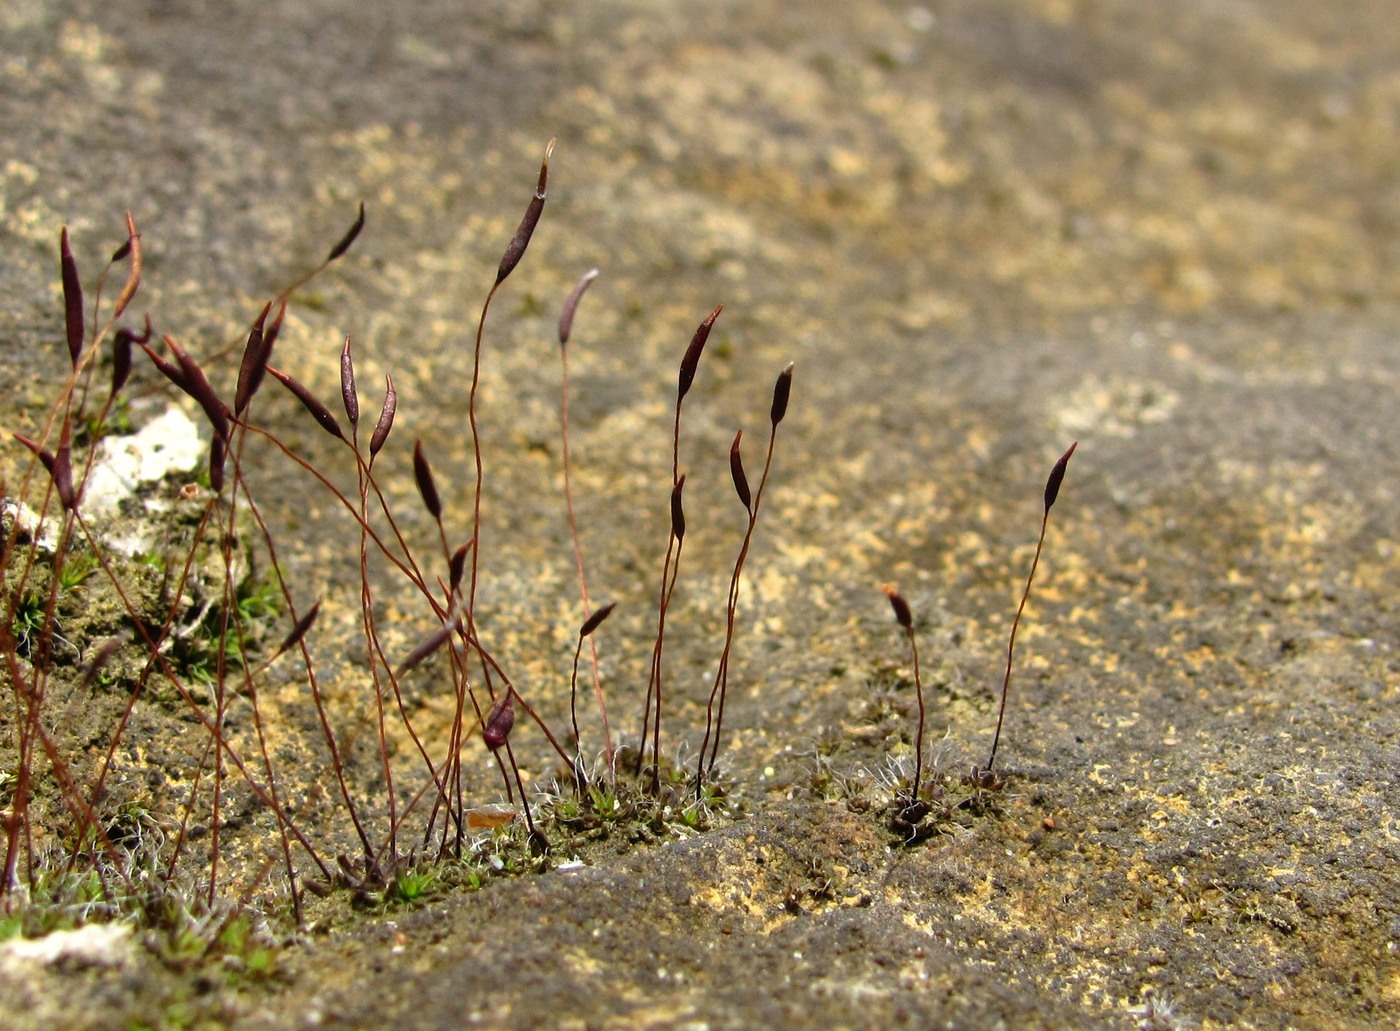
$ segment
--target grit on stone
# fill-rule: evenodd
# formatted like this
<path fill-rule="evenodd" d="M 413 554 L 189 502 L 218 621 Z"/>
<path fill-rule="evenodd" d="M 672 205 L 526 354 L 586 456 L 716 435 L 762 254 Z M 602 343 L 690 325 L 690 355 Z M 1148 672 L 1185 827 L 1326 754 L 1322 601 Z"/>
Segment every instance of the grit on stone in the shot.
<path fill-rule="evenodd" d="M 744 519 L 729 482 L 728 445 L 741 426 L 751 478 L 762 455 L 773 377 L 794 361 L 793 389 L 742 590 L 721 764 L 746 817 L 726 828 L 305 935 L 275 983 L 221 996 L 206 1018 L 249 1027 L 1309 1026 L 1372 1027 L 1400 1024 L 1400 503 L 1400 21 L 1389 3 L 1078 0 L 572 4 L 554 1 L 14 3 L 1 6 L 0 119 L 8 146 L 0 165 L 0 424 L 26 432 L 66 360 L 55 245 L 63 224 L 89 277 L 136 217 L 148 260 L 138 308 L 201 356 L 211 356 L 341 233 L 363 198 L 370 220 L 355 248 L 291 307 L 278 360 L 326 399 L 338 391 L 336 355 L 350 334 L 369 405 L 392 371 L 402 407 L 383 463 L 396 500 L 420 521 L 408 455 L 421 437 L 457 533 L 470 524 L 473 459 L 465 416 L 475 319 L 554 137 L 545 219 L 487 323 L 480 415 L 487 464 L 482 545 L 483 634 L 548 721 L 568 723 L 568 675 L 579 611 L 563 504 L 558 435 L 558 307 L 581 272 L 601 268 L 572 336 L 574 489 L 594 597 L 620 603 L 599 639 L 615 730 L 638 733 L 666 528 L 675 367 L 699 320 L 724 304 L 686 409 L 687 562 L 673 607 L 664 749 L 693 757 L 723 636 L 725 590 Z M 839 785 L 869 782 L 912 742 L 912 669 L 880 584 L 897 582 L 914 609 L 938 770 L 968 770 L 990 747 L 1010 621 L 1035 548 L 1045 474 L 1077 439 L 1026 618 L 999 759 L 1012 775 L 1005 792 L 906 848 L 875 810 L 845 804 Z M 180 976 L 129 954 L 120 965 L 43 973 L 68 1026 L 160 1022 Z M 321 530 L 333 505 L 289 472 L 263 489 L 289 568 L 325 594 L 354 584 L 356 538 Z M 344 457 L 282 396 L 262 413 L 313 462 Z M 546 744 L 522 724 L 519 755 L 536 786 L 552 775 Z M 407 648 L 430 627 L 420 612 L 393 630 Z M 472 760 L 487 803 L 500 793 L 480 749 Z M 26 453 L 8 445 L 0 469 L 11 481 Z M 268 703 L 298 721 L 290 688 Z M 232 384 L 236 357 L 212 369 Z"/>

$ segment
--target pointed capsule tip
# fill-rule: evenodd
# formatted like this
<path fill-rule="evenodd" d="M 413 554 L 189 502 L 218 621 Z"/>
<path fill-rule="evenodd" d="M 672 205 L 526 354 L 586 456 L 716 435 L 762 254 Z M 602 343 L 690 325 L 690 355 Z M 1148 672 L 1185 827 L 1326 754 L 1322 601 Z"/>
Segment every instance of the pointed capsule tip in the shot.
<path fill-rule="evenodd" d="M 1047 514 L 1055 502 L 1064 478 L 1069 460 L 1077 448 L 1078 441 L 1075 441 L 1056 462 L 1047 480 L 1044 496 L 1044 509 Z"/>

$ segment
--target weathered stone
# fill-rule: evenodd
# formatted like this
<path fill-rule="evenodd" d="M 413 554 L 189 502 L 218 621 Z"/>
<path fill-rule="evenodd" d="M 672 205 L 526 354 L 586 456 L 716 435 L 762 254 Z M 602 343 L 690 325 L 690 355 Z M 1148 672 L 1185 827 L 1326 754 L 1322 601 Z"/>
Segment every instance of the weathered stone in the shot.
<path fill-rule="evenodd" d="M 795 360 L 793 395 L 745 582 L 722 759 L 750 819 L 721 831 L 591 866 L 512 882 L 305 942 L 287 955 L 290 986 L 236 1001 L 247 1026 L 930 1026 L 1381 1026 L 1400 1022 L 1396 637 L 1400 574 L 1396 229 L 1400 26 L 1388 4 L 931 3 L 492 4 L 472 13 L 442 0 L 383 6 L 292 0 L 281 4 L 13 5 L 3 13 L 0 114 L 9 146 L 0 174 L 0 350 L 7 426 L 25 424 L 66 362 L 54 250 L 66 222 L 87 282 L 135 214 L 149 258 L 138 306 L 205 356 L 238 337 L 267 298 L 322 257 L 364 198 L 370 223 L 352 253 L 293 302 L 277 361 L 330 399 L 343 335 L 353 335 L 361 384 L 392 370 L 402 400 L 382 462 L 410 507 L 409 451 L 421 436 L 456 533 L 470 520 L 472 458 L 464 423 L 473 320 L 531 192 L 545 141 L 557 135 L 544 220 L 488 322 L 480 416 L 486 453 L 483 632 L 548 719 L 567 721 L 567 666 L 580 616 L 559 493 L 555 317 L 580 272 L 603 269 L 572 328 L 574 484 L 594 594 L 621 603 L 600 636 L 614 726 L 626 740 L 638 732 L 670 480 L 670 411 L 676 364 L 699 318 L 725 304 L 686 407 L 687 564 L 671 619 L 666 749 L 699 741 L 743 513 L 728 482 L 727 447 L 742 425 L 747 457 L 764 436 L 772 376 Z M 913 736 L 904 642 L 878 587 L 896 581 L 913 607 L 940 770 L 982 762 L 991 737 L 1007 625 L 1034 546 L 1044 474 L 1078 438 L 1023 633 L 1001 755 L 1013 777 L 992 811 L 958 815 L 943 834 L 905 849 L 877 817 L 819 799 L 824 765 L 857 782 Z M 334 507 L 288 473 L 273 518 L 285 543 L 316 528 L 288 566 L 317 583 L 353 583 L 352 547 L 326 531 Z M 329 465 L 344 458 L 292 403 L 264 388 L 254 407 L 305 454 Z M 537 784 L 552 762 L 523 724 L 511 737 Z M 404 652 L 432 626 L 417 613 Z"/>

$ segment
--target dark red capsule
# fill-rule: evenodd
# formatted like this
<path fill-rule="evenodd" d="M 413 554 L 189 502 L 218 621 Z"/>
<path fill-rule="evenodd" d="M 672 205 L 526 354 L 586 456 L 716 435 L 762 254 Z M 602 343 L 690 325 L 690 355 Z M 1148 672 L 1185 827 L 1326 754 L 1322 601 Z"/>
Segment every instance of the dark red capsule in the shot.
<path fill-rule="evenodd" d="M 72 363 L 76 368 L 81 354 L 84 338 L 84 319 L 83 296 L 75 260 L 70 246 L 67 227 L 61 229 L 61 274 L 65 308 L 67 342 Z"/>
<path fill-rule="evenodd" d="M 415 441 L 413 457 L 413 468 L 416 483 L 423 501 L 430 515 L 436 520 L 440 520 L 442 509 L 440 497 L 436 488 L 429 465 L 421 447 L 421 441 Z"/>
<path fill-rule="evenodd" d="M 582 276 L 573 289 L 564 304 L 558 326 L 558 338 L 562 348 L 567 344 L 578 305 L 583 295 L 599 274 L 599 270 L 594 268 Z"/>
<path fill-rule="evenodd" d="M 912 612 L 908 602 L 892 583 L 882 584 L 882 590 L 890 602 L 896 619 L 900 626 L 907 630 L 912 628 Z"/>
<path fill-rule="evenodd" d="M 488 748 L 494 752 L 506 744 L 515 720 L 515 709 L 512 692 L 509 691 L 492 707 L 483 725 L 483 739 Z"/>
<path fill-rule="evenodd" d="M 284 385 L 303 405 L 324 430 L 338 438 L 344 440 L 344 435 L 333 413 L 302 384 L 288 375 L 271 366 L 267 366 L 267 372 Z"/>
<path fill-rule="evenodd" d="M 535 229 L 541 217 L 547 194 L 548 165 L 555 141 L 551 140 L 548 145 L 543 159 L 538 178 L 536 191 L 529 204 L 526 212 L 503 256 L 499 267 L 496 281 L 498 285 L 513 271 L 523 257 Z"/>
<path fill-rule="evenodd" d="M 596 610 L 581 626 L 578 634 L 579 638 L 586 638 L 596 631 L 616 607 L 615 601 Z"/>
<path fill-rule="evenodd" d="M 336 245 L 331 249 L 325 262 L 327 264 L 331 263 L 348 251 L 364 227 L 365 223 L 365 203 L 360 202 L 356 221 Z"/>
<path fill-rule="evenodd" d="M 747 510 L 751 510 L 751 492 L 744 470 L 740 450 L 742 434 L 740 429 L 736 434 L 730 450 L 730 466 L 732 479 L 739 499 Z"/>
<path fill-rule="evenodd" d="M 346 336 L 340 359 L 342 403 L 353 431 L 357 430 L 359 419 L 359 407 L 351 348 L 351 338 Z"/>
<path fill-rule="evenodd" d="M 270 352 L 265 345 L 265 321 L 271 309 L 270 301 L 262 310 L 251 328 L 242 357 L 236 386 L 234 410 L 236 415 L 242 415 L 261 384 Z"/>
<path fill-rule="evenodd" d="M 370 441 L 370 457 L 377 455 L 387 440 L 392 427 L 397 407 L 397 393 L 391 376 L 386 374 L 386 391 L 380 414 Z"/>
<path fill-rule="evenodd" d="M 678 379 L 678 401 L 683 400 L 692 385 L 703 350 L 714 323 L 722 311 L 722 306 L 718 306 L 698 327 L 681 361 Z"/>
<path fill-rule="evenodd" d="M 1066 472 L 1068 462 L 1077 447 L 1077 441 L 1075 441 L 1056 463 L 1048 477 L 1045 490 L 1044 507 L 1047 513 L 1056 500 Z"/>
<path fill-rule="evenodd" d="M 794 364 L 790 362 L 779 376 L 775 384 L 770 415 L 770 421 L 775 427 L 785 416 L 789 401 Z"/>
<path fill-rule="evenodd" d="M 683 540 L 686 528 L 683 504 L 683 492 L 686 476 L 682 475 L 673 487 L 670 500 L 670 508 L 672 531 L 677 540 Z"/>

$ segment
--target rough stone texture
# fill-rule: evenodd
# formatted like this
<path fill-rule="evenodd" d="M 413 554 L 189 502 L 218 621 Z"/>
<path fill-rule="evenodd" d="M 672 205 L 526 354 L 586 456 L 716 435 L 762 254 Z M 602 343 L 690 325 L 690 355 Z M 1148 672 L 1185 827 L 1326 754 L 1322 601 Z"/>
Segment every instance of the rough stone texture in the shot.
<path fill-rule="evenodd" d="M 678 699 L 666 735 L 694 743 L 738 526 L 723 457 L 737 425 L 757 455 L 773 374 L 796 361 L 794 396 L 746 589 L 725 760 L 752 818 L 729 829 L 592 868 L 504 884 L 299 949 L 286 988 L 239 1004 L 249 1026 L 461 1026 L 474 1014 L 484 1026 L 1061 1026 L 1134 1026 L 1149 999 L 1171 998 L 1178 1025 L 1379 1026 L 1400 1022 L 1396 638 L 1400 572 L 1397 435 L 1400 26 L 1389 3 L 1072 2 L 574 4 L 548 2 L 361 4 L 173 1 L 143 5 L 13 2 L 1 9 L 0 114 L 8 145 L 0 170 L 0 339 L 4 384 L 27 413 L 47 395 L 35 378 L 62 346 L 53 251 L 63 222 L 90 271 L 134 211 L 150 254 L 142 299 L 165 328 L 208 355 L 288 279 L 317 261 L 364 197 L 372 222 L 352 256 L 293 310 L 281 360 L 330 398 L 340 339 L 356 337 L 363 385 L 392 369 L 404 403 L 389 462 L 421 435 L 443 483 L 470 482 L 462 417 L 472 323 L 550 136 L 558 136 L 546 219 L 489 326 L 482 422 L 488 454 L 485 590 L 498 654 L 557 719 L 577 608 L 558 492 L 554 312 L 580 271 L 603 268 L 574 332 L 576 486 L 595 591 L 623 603 L 604 635 L 616 720 L 634 730 L 664 521 L 673 368 L 695 324 L 719 302 L 726 308 L 687 411 L 691 559 L 670 654 Z M 875 686 L 908 671 L 879 583 L 897 580 L 919 615 L 935 738 L 948 765 L 981 760 L 991 732 L 1004 635 L 1033 546 L 1043 475 L 1070 439 L 1079 439 L 1023 637 L 1002 755 L 1020 773 L 996 809 L 911 850 L 897 847 L 877 819 L 810 795 L 819 740 L 842 771 L 875 766 L 910 725 L 869 718 Z M 335 541 L 321 536 L 298 567 L 334 582 Z M 323 444 L 289 406 L 285 432 L 312 455 Z M 289 527 L 320 518 L 291 484 Z M 448 515 L 463 526 L 470 504 L 459 486 Z"/>

